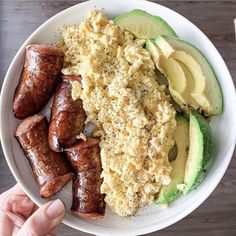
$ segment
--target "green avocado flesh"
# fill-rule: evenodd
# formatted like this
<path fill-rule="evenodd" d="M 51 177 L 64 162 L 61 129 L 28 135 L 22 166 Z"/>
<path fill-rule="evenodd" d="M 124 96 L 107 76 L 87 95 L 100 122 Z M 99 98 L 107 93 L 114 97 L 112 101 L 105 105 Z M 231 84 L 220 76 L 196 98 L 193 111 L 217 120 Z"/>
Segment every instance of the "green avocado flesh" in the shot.
<path fill-rule="evenodd" d="M 150 14 L 145 11 L 137 9 L 132 10 L 132 11 L 122 14 L 118 16 L 113 20 L 115 24 L 128 31 L 135 35 L 136 38 L 145 39 L 156 37 L 163 34 L 166 35 L 177 36 L 173 29 L 171 28 L 165 20 L 158 16 L 154 16 Z"/>
<path fill-rule="evenodd" d="M 177 115 L 176 119 L 177 123 L 177 126 L 173 136 L 174 139 L 177 147 L 178 152 L 177 156 L 175 160 L 171 162 L 172 169 L 171 176 L 171 181 L 169 185 L 163 186 L 161 190 L 158 198 L 156 202 L 156 203 L 163 204 L 167 204 L 173 201 L 179 197 L 181 195 L 182 191 L 177 188 L 178 185 L 184 183 L 185 166 L 188 155 L 189 143 L 189 121 L 183 116 Z"/>
<path fill-rule="evenodd" d="M 186 79 L 193 82 L 191 82 L 191 89 L 187 88 L 187 92 L 191 97 L 200 107 L 204 111 L 206 115 L 218 115 L 222 113 L 223 105 L 223 98 L 219 84 L 217 79 L 211 66 L 208 62 L 204 56 L 197 48 L 190 44 L 178 38 L 173 37 L 165 35 L 161 35 L 155 39 L 155 43 L 159 50 L 168 62 L 168 59 L 175 59 L 185 71 Z M 158 60 L 154 60 L 157 65 L 157 68 L 160 67 L 160 62 Z M 189 103 L 190 106 L 196 109 L 193 104 Z"/>
<path fill-rule="evenodd" d="M 211 165 L 213 161 L 213 140 L 211 128 L 207 120 L 196 111 L 193 111 L 190 116 L 189 135 L 190 145 L 188 158 L 186 163 L 184 181 L 185 185 L 184 192 L 183 190 L 184 195 L 188 194 L 191 191 L 197 188 L 197 187 L 203 180 L 207 171 Z"/>

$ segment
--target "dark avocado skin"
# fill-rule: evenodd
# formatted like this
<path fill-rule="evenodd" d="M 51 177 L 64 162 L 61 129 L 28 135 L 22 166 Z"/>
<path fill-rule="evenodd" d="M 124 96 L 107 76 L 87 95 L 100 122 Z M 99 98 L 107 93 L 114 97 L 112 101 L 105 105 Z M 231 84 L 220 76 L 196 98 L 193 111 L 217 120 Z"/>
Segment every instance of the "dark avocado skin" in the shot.
<path fill-rule="evenodd" d="M 212 165 L 214 160 L 213 149 L 213 140 L 212 131 L 210 125 L 206 119 L 197 111 L 192 111 L 192 115 L 194 115 L 197 120 L 199 124 L 200 129 L 203 135 L 203 145 L 204 143 L 203 152 L 204 157 L 203 159 L 202 170 L 199 175 L 196 182 L 194 184 L 191 188 L 189 192 L 197 188 L 202 182 L 205 177 L 206 173 Z"/>

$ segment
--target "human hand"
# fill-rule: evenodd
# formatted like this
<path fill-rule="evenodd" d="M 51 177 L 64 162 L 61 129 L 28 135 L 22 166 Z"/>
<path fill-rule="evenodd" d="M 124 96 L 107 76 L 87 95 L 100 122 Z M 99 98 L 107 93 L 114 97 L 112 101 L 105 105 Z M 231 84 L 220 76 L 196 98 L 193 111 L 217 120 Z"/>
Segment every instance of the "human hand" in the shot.
<path fill-rule="evenodd" d="M 61 222 L 65 214 L 65 207 L 61 200 L 50 201 L 38 209 L 37 207 L 23 191 L 17 183 L 14 187 L 0 195 L 0 235 L 9 236 L 49 236 L 56 235 L 56 228 Z"/>

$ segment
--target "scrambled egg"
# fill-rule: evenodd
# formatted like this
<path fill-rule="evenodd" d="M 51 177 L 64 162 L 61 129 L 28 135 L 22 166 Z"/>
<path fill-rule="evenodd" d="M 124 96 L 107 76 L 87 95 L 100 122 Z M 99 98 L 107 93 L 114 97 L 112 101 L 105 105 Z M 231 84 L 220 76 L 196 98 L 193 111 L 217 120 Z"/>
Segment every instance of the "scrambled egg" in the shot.
<path fill-rule="evenodd" d="M 122 216 L 134 215 L 140 207 L 150 204 L 158 193 L 162 185 L 167 185 L 170 181 L 171 166 L 168 160 L 168 153 L 174 143 L 172 136 L 176 125 L 175 118 L 175 112 L 170 103 L 170 99 L 165 93 L 165 87 L 158 84 L 154 64 L 149 53 L 143 47 L 146 41 L 135 39 L 132 34 L 116 26 L 99 12 L 91 11 L 88 18 L 79 25 L 65 27 L 62 32 L 63 39 L 60 45 L 65 51 L 65 68 L 61 71 L 66 75 L 82 75 L 82 84 L 74 83 L 72 94 L 74 98 L 80 97 L 83 101 L 83 106 L 88 118 L 85 122 L 93 122 L 97 127 L 97 132 L 101 137 L 100 146 L 103 171 L 102 172 L 103 183 L 101 187 L 101 192 L 106 194 L 105 200 L 112 210 Z"/>

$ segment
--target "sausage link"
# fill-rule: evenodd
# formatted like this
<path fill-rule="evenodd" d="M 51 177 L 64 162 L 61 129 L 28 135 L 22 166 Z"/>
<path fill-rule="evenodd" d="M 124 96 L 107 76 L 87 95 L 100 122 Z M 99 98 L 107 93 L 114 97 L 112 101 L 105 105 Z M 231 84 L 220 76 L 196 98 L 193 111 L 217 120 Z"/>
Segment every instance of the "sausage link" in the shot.
<path fill-rule="evenodd" d="M 63 50 L 53 46 L 45 45 L 30 45 L 26 47 L 25 63 L 23 71 L 20 80 L 16 89 L 13 101 L 13 112 L 16 118 L 23 119 L 27 117 L 35 114 L 39 112 L 46 104 L 52 95 L 57 85 L 60 78 L 61 70 L 63 66 L 64 58 L 64 54 Z"/>
<path fill-rule="evenodd" d="M 18 127 L 16 131 L 15 136 L 19 143 L 22 149 L 30 164 L 32 170 L 34 174 L 36 180 L 40 188 L 40 193 L 42 197 L 49 197 L 55 194 L 59 191 L 72 179 L 73 175 L 67 162 L 63 155 L 61 153 L 57 153 L 52 150 L 51 149 L 48 143 L 48 123 L 46 117 L 41 115 L 34 115 L 24 120 Z"/>
<path fill-rule="evenodd" d="M 84 218 L 96 219 L 104 217 L 105 212 L 105 208 L 104 195 L 100 193 L 100 187 L 102 183 L 102 179 L 100 177 L 102 170 L 99 145 L 99 139 L 89 138 L 85 141 L 81 141 L 77 144 L 71 148 L 66 150 L 66 154 L 69 161 L 72 167 L 77 174 L 73 177 L 73 186 L 72 190 L 73 194 L 73 201 L 71 209 L 73 213 L 80 216 Z"/>
<path fill-rule="evenodd" d="M 74 176 L 73 181 L 73 185 L 72 189 L 73 195 L 73 201 L 71 209 L 74 214 L 84 218 L 96 219 L 103 218 L 103 217 L 105 213 L 105 209 L 104 194 L 100 194 L 100 187 L 102 183 L 102 179 L 100 177 L 100 173 L 96 171 L 90 171 L 86 172 L 81 172 Z"/>
<path fill-rule="evenodd" d="M 51 119 L 49 129 L 49 145 L 53 150 L 58 152 L 62 151 L 66 148 L 68 148 L 77 142 L 76 136 L 84 131 L 86 115 L 83 109 L 82 101 L 80 99 L 74 100 L 71 95 L 72 91 L 72 84 L 74 80 L 80 82 L 81 78 L 74 76 L 64 76 L 61 84 L 57 88 L 53 103 L 52 110 Z"/>
<path fill-rule="evenodd" d="M 66 149 L 66 155 L 69 162 L 73 169 L 76 173 L 80 172 L 95 171 L 101 172 L 102 170 L 100 155 L 99 140 L 94 138 L 87 138 L 86 142 L 82 141 L 81 141 L 69 149 Z"/>

